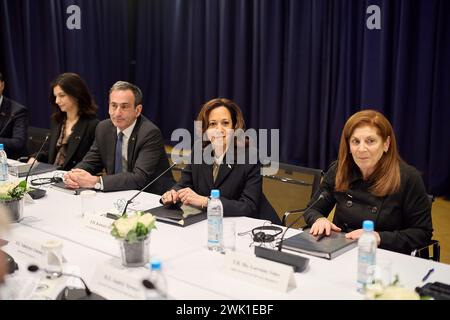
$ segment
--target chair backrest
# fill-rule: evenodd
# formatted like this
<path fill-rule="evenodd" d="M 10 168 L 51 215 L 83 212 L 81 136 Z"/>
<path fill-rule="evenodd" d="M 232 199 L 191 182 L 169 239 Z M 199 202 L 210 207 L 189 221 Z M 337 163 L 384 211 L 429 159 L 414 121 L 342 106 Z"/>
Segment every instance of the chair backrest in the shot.
<path fill-rule="evenodd" d="M 183 163 L 176 163 L 178 164 L 174 166 L 171 171 L 174 178 L 175 182 L 179 182 L 181 178 L 181 172 L 186 165 Z M 172 165 L 173 163 L 171 156 L 172 147 L 170 146 L 165 146 L 165 149 L 167 157 L 169 161 L 169 165 Z M 184 151 L 187 152 L 189 155 L 189 152 L 188 151 Z"/>
<path fill-rule="evenodd" d="M 263 175 L 263 191 L 267 198 L 274 208 L 281 220 L 286 211 L 297 209 L 305 208 L 312 197 L 318 189 L 323 175 L 323 171 L 319 169 L 310 168 L 288 164 L 279 163 L 279 169 L 277 173 L 273 175 Z M 303 227 L 306 222 L 302 219 L 292 227 L 298 228 Z M 299 216 L 289 217 L 285 224 L 288 224 Z"/>
<path fill-rule="evenodd" d="M 440 243 L 437 239 L 432 239 L 429 244 L 419 249 L 414 250 L 411 254 L 412 255 L 418 257 L 435 261 L 439 262 L 440 260 Z M 435 199 L 434 196 L 429 194 L 428 197 L 431 204 L 432 205 Z"/>
<path fill-rule="evenodd" d="M 39 149 L 44 141 L 46 136 L 50 133 L 50 130 L 45 128 L 35 127 L 29 126 L 28 129 L 28 133 L 27 150 L 29 155 L 32 155 L 36 153 Z M 45 143 L 47 144 L 43 147 L 43 151 L 48 151 L 49 145 L 48 147 L 48 143 Z"/>

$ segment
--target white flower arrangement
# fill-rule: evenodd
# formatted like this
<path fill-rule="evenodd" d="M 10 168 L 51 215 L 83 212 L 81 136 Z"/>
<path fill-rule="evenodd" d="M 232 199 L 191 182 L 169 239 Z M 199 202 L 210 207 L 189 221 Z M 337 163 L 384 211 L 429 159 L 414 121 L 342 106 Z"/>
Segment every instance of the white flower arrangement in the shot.
<path fill-rule="evenodd" d="M 399 285 L 399 280 L 397 274 L 394 281 L 390 284 L 385 286 L 379 281 L 374 281 L 373 283 L 366 285 L 365 290 L 365 298 L 372 300 L 376 299 L 379 300 L 417 300 L 421 299 L 420 295 L 412 289 L 405 288 Z"/>
<path fill-rule="evenodd" d="M 22 199 L 24 195 L 28 190 L 27 186 L 27 182 L 23 180 L 17 184 L 16 184 L 9 182 L 5 182 L 0 184 L 0 201 L 5 201 L 18 200 Z"/>
<path fill-rule="evenodd" d="M 133 243 L 138 241 L 147 237 L 151 230 L 156 228 L 156 219 L 152 214 L 139 211 L 134 214 L 129 216 L 126 214 L 117 220 L 113 223 L 113 227 L 110 234 L 117 238 Z"/>

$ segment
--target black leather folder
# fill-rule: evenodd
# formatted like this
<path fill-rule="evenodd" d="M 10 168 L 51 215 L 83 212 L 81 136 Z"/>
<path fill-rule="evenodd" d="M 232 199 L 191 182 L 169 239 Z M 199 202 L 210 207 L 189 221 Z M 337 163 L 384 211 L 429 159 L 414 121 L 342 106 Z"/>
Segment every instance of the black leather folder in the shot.
<path fill-rule="evenodd" d="M 331 235 L 323 238 L 318 242 L 316 237 L 310 234 L 308 230 L 293 236 L 284 240 L 282 245 L 283 249 L 290 250 L 314 256 L 328 259 L 332 259 L 352 249 L 357 245 L 357 241 L 348 239 L 345 238 L 345 233 L 341 232 L 331 232 Z"/>
<path fill-rule="evenodd" d="M 182 227 L 185 227 L 198 222 L 206 219 L 207 214 L 199 209 L 192 207 L 184 205 L 180 207 L 174 206 L 161 206 L 151 209 L 144 211 L 150 213 L 155 216 L 157 221 L 171 224 Z"/>
<path fill-rule="evenodd" d="M 37 162 L 33 167 L 30 173 L 30 175 L 34 175 L 41 174 L 54 171 L 57 170 L 58 167 L 57 166 L 41 162 Z M 19 173 L 19 177 L 26 177 L 28 171 L 24 172 Z"/>

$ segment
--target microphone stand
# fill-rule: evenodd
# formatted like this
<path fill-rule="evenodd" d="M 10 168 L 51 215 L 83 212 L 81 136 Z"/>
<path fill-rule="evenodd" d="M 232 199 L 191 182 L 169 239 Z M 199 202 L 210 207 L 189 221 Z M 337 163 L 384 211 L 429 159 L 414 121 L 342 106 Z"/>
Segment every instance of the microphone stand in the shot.
<path fill-rule="evenodd" d="M 128 200 L 127 201 L 124 208 L 121 216 L 124 216 L 126 213 L 127 208 L 130 203 L 141 193 L 150 186 L 162 176 L 167 172 L 173 168 L 173 167 L 178 164 L 175 161 L 173 164 L 166 169 L 159 175 L 154 179 L 151 181 L 144 187 L 139 191 L 131 198 Z M 115 214 L 109 213 L 107 213 L 106 217 L 112 219 L 116 220 L 121 217 L 120 216 Z"/>
<path fill-rule="evenodd" d="M 28 171 L 26 176 L 25 181 L 28 187 L 28 179 L 33 167 L 37 160 L 37 159 L 41 152 L 44 146 L 48 140 L 49 139 L 49 135 L 47 134 L 44 141 L 41 146 L 36 155 Z M 32 197 L 30 198 L 37 199 L 41 198 L 46 195 L 46 190 L 41 189 L 37 188 L 31 188 L 28 192 L 28 194 Z"/>
<path fill-rule="evenodd" d="M 260 246 L 255 246 L 255 255 L 262 258 L 288 265 L 292 266 L 295 272 L 300 272 L 306 269 L 309 263 L 309 259 L 295 254 L 291 254 L 286 252 L 281 251 L 284 237 L 288 229 L 292 227 L 303 215 L 301 215 L 291 223 L 287 227 L 282 235 L 278 246 L 278 250 L 274 250 L 270 249 Z M 305 213 L 311 208 L 320 200 L 325 198 L 324 193 L 321 193 L 317 199 L 309 206 L 304 210 L 293 210 L 296 212 L 301 212 Z"/>
<path fill-rule="evenodd" d="M 319 201 L 325 198 L 324 194 L 323 193 L 319 195 L 319 196 L 312 204 L 305 209 L 295 210 L 291 211 L 290 213 L 298 212 L 302 212 L 304 214 L 299 215 L 300 216 L 287 226 L 285 230 L 280 239 L 280 241 L 278 247 L 278 251 L 281 251 L 282 247 L 282 244 L 284 240 L 285 235 L 288 230 L 289 229 L 304 216 L 305 213 Z"/>
<path fill-rule="evenodd" d="M 60 292 L 56 298 L 56 300 L 106 300 L 105 298 L 91 291 L 82 277 L 72 274 L 64 273 L 59 271 L 58 276 L 66 276 L 78 278 L 82 283 L 85 289 L 76 288 L 72 288 L 66 287 Z M 40 268 L 36 265 L 28 265 L 28 271 L 33 272 L 37 272 Z M 42 270 L 50 277 L 51 272 L 45 269 L 40 269 Z"/>

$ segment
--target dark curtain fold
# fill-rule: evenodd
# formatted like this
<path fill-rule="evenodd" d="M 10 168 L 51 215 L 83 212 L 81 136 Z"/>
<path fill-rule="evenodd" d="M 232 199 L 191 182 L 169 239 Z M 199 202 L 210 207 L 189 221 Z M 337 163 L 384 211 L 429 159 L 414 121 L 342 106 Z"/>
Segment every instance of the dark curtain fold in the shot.
<path fill-rule="evenodd" d="M 192 121 L 202 104 L 213 97 L 224 96 L 233 99 L 243 108 L 248 128 L 280 128 L 281 141 L 280 156 L 282 161 L 312 167 L 326 168 L 337 155 L 341 130 L 347 118 L 359 109 L 372 108 L 383 112 L 393 123 L 402 157 L 422 172 L 429 191 L 435 194 L 449 193 L 450 167 L 450 145 L 447 121 L 449 98 L 449 59 L 448 44 L 450 37 L 448 17 L 450 12 L 448 1 L 400 1 L 256 0 L 252 1 L 228 0 L 190 1 L 137 1 L 137 45 L 138 51 L 136 80 L 144 89 L 150 113 L 160 126 L 168 142 L 173 129 L 184 127 L 192 131 Z M 381 30 L 369 30 L 366 26 L 368 6 L 374 4 L 381 8 Z"/>
<path fill-rule="evenodd" d="M 8 80 L 8 94 L 32 109 L 34 125 L 45 125 L 49 113 L 47 99 L 48 83 L 58 72 L 71 71 L 82 73 L 101 105 L 106 106 L 107 90 L 114 81 L 122 79 L 136 82 L 144 91 L 144 113 L 157 123 L 168 143 L 173 130 L 184 127 L 192 131 L 193 121 L 203 102 L 218 96 L 232 98 L 242 107 L 248 128 L 280 128 L 280 161 L 324 169 L 336 158 L 342 126 L 352 113 L 364 108 L 381 110 L 393 123 L 402 157 L 422 172 L 429 192 L 435 194 L 450 194 L 450 48 L 450 2 L 445 0 L 370 0 L 170 0 L 96 1 L 0 0 L 2 65 Z M 65 8 L 72 3 L 78 4 L 82 11 L 82 30 L 74 32 L 65 28 Z M 370 30 L 365 26 L 369 15 L 366 11 L 369 5 L 378 5 L 381 10 L 381 30 Z M 106 116 L 106 108 L 102 107 L 101 115 Z"/>
<path fill-rule="evenodd" d="M 7 90 L 5 94 L 25 105 L 30 111 L 30 125 L 48 127 L 51 110 L 48 102 L 49 84 L 60 72 L 76 72 L 86 81 L 99 106 L 99 118 L 105 118 L 107 114 L 108 89 L 117 79 L 128 79 L 128 22 L 126 1 L 118 0 L 73 1 L 69 0 L 1 0 L 0 5 L 1 48 L 4 57 L 3 69 L 7 82 Z M 81 12 L 81 30 L 69 30 L 66 25 L 66 21 L 70 14 L 66 13 L 67 8 L 72 4 L 79 5 Z"/>

